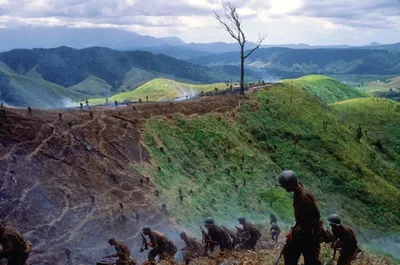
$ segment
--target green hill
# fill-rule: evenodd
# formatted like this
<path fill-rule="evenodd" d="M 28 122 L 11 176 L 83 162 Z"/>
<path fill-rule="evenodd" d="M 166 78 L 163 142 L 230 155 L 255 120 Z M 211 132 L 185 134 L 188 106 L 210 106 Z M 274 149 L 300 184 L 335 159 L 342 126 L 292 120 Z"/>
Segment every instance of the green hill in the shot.
<path fill-rule="evenodd" d="M 109 98 L 110 102 L 116 100 L 119 102 L 132 101 L 136 101 L 140 98 L 144 101 L 148 95 L 149 101 L 166 101 L 173 100 L 177 98 L 183 98 L 187 95 L 191 97 L 197 95 L 201 93 L 201 91 L 205 92 L 213 90 L 217 87 L 219 89 L 226 89 L 226 83 L 219 83 L 203 85 L 183 83 L 167 79 L 160 78 L 156 78 L 133 90 L 128 92 L 117 94 Z M 90 100 L 91 104 L 101 104 L 105 103 L 105 98 L 96 98 Z"/>
<path fill-rule="evenodd" d="M 154 178 L 161 189 L 160 198 L 167 203 L 173 216 L 182 224 L 195 227 L 202 218 L 210 215 L 221 221 L 234 220 L 238 215 L 245 214 L 254 220 L 264 220 L 270 211 L 277 214 L 282 223 L 290 224 L 293 220 L 291 195 L 275 185 L 278 174 L 285 169 L 293 169 L 299 176 L 300 180 L 314 192 L 325 217 L 334 212 L 341 214 L 346 222 L 358 230 L 362 239 L 366 240 L 370 234 L 359 232 L 381 230 L 399 232 L 400 216 L 400 192 L 399 187 L 400 169 L 397 157 L 400 155 L 399 142 L 390 142 L 393 146 L 392 156 L 377 150 L 371 128 L 370 138 L 357 139 L 357 124 L 343 122 L 340 111 L 335 110 L 336 106 L 327 105 L 312 95 L 297 82 L 286 81 L 270 89 L 247 95 L 248 99 L 241 98 L 235 117 L 230 113 L 187 117 L 177 114 L 171 119 L 156 116 L 146 122 L 143 139 L 150 152 L 153 166 L 137 167 L 141 172 Z M 387 137 L 394 131 L 400 131 L 400 123 L 397 122 L 398 115 L 392 107 L 389 113 L 397 115 L 388 126 L 393 126 L 392 131 L 381 129 L 378 120 L 383 123 L 386 119 L 378 119 L 376 124 L 370 123 L 376 130 Z M 178 198 L 178 189 L 182 189 L 185 199 L 181 203 Z M 389 108 L 386 103 L 382 116 L 388 115 Z M 366 102 L 372 99 L 356 99 Z M 389 137 L 399 139 L 397 134 Z M 321 89 L 331 89 L 323 85 Z M 328 93 L 320 90 L 321 95 Z M 358 118 L 355 111 L 354 119 Z M 291 90 L 295 96 L 291 97 Z"/>
<path fill-rule="evenodd" d="M 341 101 L 348 99 L 360 97 L 364 97 L 368 96 L 368 94 L 353 88 L 334 79 L 326 76 L 316 75 L 311 75 L 309 76 L 305 76 L 297 79 L 291 80 L 283 80 L 282 82 L 290 86 L 299 87 L 307 91 L 312 95 L 317 97 L 325 102 L 330 103 Z"/>
<path fill-rule="evenodd" d="M 88 97 L 99 96 L 108 96 L 111 92 L 112 87 L 105 81 L 99 78 L 92 76 L 90 76 L 79 84 L 69 87 L 69 89 L 79 93 L 88 95 Z"/>
<path fill-rule="evenodd" d="M 46 108 L 72 106 L 77 101 L 82 98 L 83 95 L 42 79 L 23 76 L 4 71 L 0 71 L 0 101 L 17 106 L 28 106 L 40 108 Z"/>

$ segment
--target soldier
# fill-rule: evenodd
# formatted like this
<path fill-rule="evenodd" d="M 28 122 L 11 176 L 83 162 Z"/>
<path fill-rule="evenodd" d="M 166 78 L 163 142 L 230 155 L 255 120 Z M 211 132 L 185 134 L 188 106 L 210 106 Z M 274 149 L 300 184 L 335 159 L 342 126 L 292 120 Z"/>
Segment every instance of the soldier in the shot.
<path fill-rule="evenodd" d="M 238 245 L 240 244 L 240 239 L 238 235 L 239 234 L 237 234 L 231 230 L 226 227 L 227 226 L 222 225 L 221 227 L 228 233 L 231 238 L 232 244 L 232 249 L 233 249 Z"/>
<path fill-rule="evenodd" d="M 138 213 L 136 213 L 135 218 L 136 218 L 136 222 L 139 223 L 140 221 L 140 214 Z"/>
<path fill-rule="evenodd" d="M 116 99 L 114 102 L 116 108 L 117 106 L 118 108 L 118 103 Z"/>
<path fill-rule="evenodd" d="M 72 122 L 70 120 L 68 123 L 69 128 L 71 129 L 72 127 Z"/>
<path fill-rule="evenodd" d="M 84 103 L 80 102 L 80 109 L 83 110 L 83 104 Z"/>
<path fill-rule="evenodd" d="M 89 107 L 89 103 L 87 99 L 85 102 L 86 103 L 86 107 Z"/>
<path fill-rule="evenodd" d="M 122 213 L 123 211 L 124 213 L 124 207 L 123 203 L 119 203 L 119 205 Z"/>
<path fill-rule="evenodd" d="M 109 102 L 108 98 L 105 98 L 106 102 L 107 106 Z"/>
<path fill-rule="evenodd" d="M 209 237 L 210 238 L 210 242 L 206 242 L 210 244 L 211 244 L 211 251 L 213 251 L 215 246 L 215 245 L 219 245 L 220 251 L 224 251 L 231 250 L 232 248 L 232 241 L 228 233 L 221 227 L 217 225 L 215 225 L 214 221 L 211 217 L 207 217 L 204 222 L 204 226 L 207 228 Z"/>
<path fill-rule="evenodd" d="M 57 114 L 59 115 L 59 120 L 62 120 L 62 114 L 61 113 Z"/>
<path fill-rule="evenodd" d="M 271 229 L 270 228 L 270 233 L 272 241 L 276 243 L 278 242 L 278 238 L 281 232 L 280 228 L 278 227 L 276 223 L 273 223 Z"/>
<path fill-rule="evenodd" d="M 130 251 L 128 247 L 123 243 L 118 241 L 114 238 L 112 238 L 108 240 L 108 243 L 112 246 L 114 246 L 117 253 L 112 255 L 108 255 L 107 258 L 118 257 L 118 260 L 114 263 L 117 265 L 134 265 L 137 263 L 136 262 L 130 255 Z"/>
<path fill-rule="evenodd" d="M 355 258 L 359 250 L 358 246 L 358 242 L 355 234 L 352 229 L 348 226 L 341 223 L 341 218 L 338 214 L 333 214 L 328 217 L 328 221 L 332 231 L 334 241 L 332 245 L 336 248 L 341 249 L 341 253 L 337 262 L 337 265 L 350 265 Z"/>
<path fill-rule="evenodd" d="M 6 226 L 2 221 L 0 224 L 0 241 L 2 248 L 0 251 L 0 259 L 6 258 L 9 262 L 6 264 L 15 265 L 24 265 L 28 258 L 32 248 L 32 244 L 29 241 L 25 240 L 21 233 L 16 229 L 10 226 Z"/>
<path fill-rule="evenodd" d="M 148 96 L 146 96 L 146 102 L 148 102 Z"/>
<path fill-rule="evenodd" d="M 242 244 L 244 249 L 249 250 L 255 250 L 255 246 L 257 243 L 257 242 L 261 237 L 261 233 L 259 229 L 253 224 L 249 222 L 246 222 L 246 221 L 245 217 L 239 217 L 238 219 L 239 223 L 243 226 L 243 232 L 247 232 L 249 234 L 249 238 L 243 243 Z"/>
<path fill-rule="evenodd" d="M 270 223 L 272 226 L 275 222 L 276 225 L 277 221 L 277 217 L 273 214 L 271 212 L 270 217 Z"/>
<path fill-rule="evenodd" d="M 89 115 L 90 113 L 90 118 L 93 119 L 93 114 L 90 110 Z"/>
<path fill-rule="evenodd" d="M 32 109 L 29 105 L 28 108 L 28 115 L 32 115 Z"/>
<path fill-rule="evenodd" d="M 183 259 L 186 264 L 189 264 L 189 261 L 194 258 L 203 254 L 203 249 L 202 244 L 192 237 L 187 235 L 184 231 L 180 233 L 180 238 L 186 243 L 186 247 L 181 249 L 183 253 Z"/>
<path fill-rule="evenodd" d="M 158 255 L 159 256 L 159 260 L 164 260 L 168 258 L 168 257 L 173 259 L 174 256 L 177 251 L 177 247 L 163 234 L 157 231 L 152 231 L 150 227 L 147 226 L 142 228 L 142 230 L 143 234 L 148 236 L 150 240 L 148 244 L 148 246 L 152 248 L 149 252 L 148 255 L 148 259 L 151 263 L 152 264 L 157 264 L 155 263 L 155 259 Z"/>
<path fill-rule="evenodd" d="M 320 265 L 322 264 L 319 258 L 320 252 L 320 233 L 322 229 L 320 221 L 320 213 L 316 203 L 315 199 L 309 190 L 304 187 L 299 181 L 295 173 L 289 169 L 280 174 L 279 179 L 279 185 L 284 188 L 288 192 L 293 192 L 294 194 L 293 201 L 294 213 L 296 221 L 291 231 L 287 236 L 287 240 L 285 245 L 283 254 L 285 263 L 285 265 L 296 265 L 302 253 L 304 257 L 304 263 L 308 265 Z"/>

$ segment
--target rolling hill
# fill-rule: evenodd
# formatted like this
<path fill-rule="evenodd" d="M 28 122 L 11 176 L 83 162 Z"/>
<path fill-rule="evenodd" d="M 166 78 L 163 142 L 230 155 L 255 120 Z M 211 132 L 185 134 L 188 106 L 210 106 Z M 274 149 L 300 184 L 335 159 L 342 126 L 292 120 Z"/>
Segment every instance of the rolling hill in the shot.
<path fill-rule="evenodd" d="M 293 221 L 292 196 L 276 185 L 276 177 L 284 169 L 290 168 L 296 171 L 302 183 L 308 186 L 316 197 L 324 218 L 334 212 L 341 214 L 345 223 L 353 227 L 364 247 L 379 248 L 376 242 L 386 242 L 380 247 L 396 256 L 399 252 L 396 244 L 400 221 L 399 156 L 400 112 L 396 112 L 398 103 L 368 98 L 349 99 L 355 96 L 339 83 L 323 77 L 314 76 L 301 80 L 287 81 L 243 95 L 233 95 L 206 97 L 172 104 L 160 102 L 117 108 L 93 107 L 91 117 L 88 110 L 44 110 L 34 109 L 33 116 L 28 116 L 25 110 L 5 108 L 7 116 L 0 116 L 0 174 L 8 175 L 11 167 L 15 169 L 14 179 L 2 178 L 0 217 L 9 224 L 18 227 L 35 246 L 29 262 L 40 265 L 63 263 L 91 265 L 104 254 L 104 248 L 111 235 L 127 243 L 132 250 L 132 255 L 141 262 L 146 257 L 137 251 L 141 244 L 140 230 L 143 225 L 149 225 L 166 234 L 177 243 L 181 229 L 199 236 L 199 227 L 204 217 L 213 216 L 217 222 L 233 228 L 238 215 L 244 215 L 264 228 L 270 228 L 266 218 L 272 213 L 277 214 L 281 229 L 286 230 Z M 393 264 L 379 259 L 369 260 L 364 256 L 357 264 Z M 310 80 L 312 89 L 321 91 L 312 95 L 304 86 L 303 80 Z M 164 201 L 167 205 L 167 215 L 159 209 Z M 363 132 L 361 138 L 357 138 L 359 122 Z M 349 101 L 327 104 L 343 97 Z M 324 248 L 324 260 L 329 257 L 329 250 Z M 180 201 L 179 189 L 184 197 Z M 277 254 L 276 250 L 266 257 Z M 324 90 L 330 91 L 330 98 Z M 58 112 L 64 115 L 59 119 Z"/>
<path fill-rule="evenodd" d="M 146 99 L 146 95 L 150 101 L 171 101 L 180 98 L 184 99 L 186 96 L 193 97 L 201 93 L 201 91 L 206 92 L 214 90 L 215 88 L 222 89 L 226 89 L 226 83 L 218 83 L 202 85 L 195 84 L 191 84 L 179 82 L 172 80 L 160 78 L 156 78 L 131 91 L 117 94 L 110 97 L 109 99 L 111 103 L 116 100 L 120 102 L 138 101 L 140 97 L 144 102 Z M 89 100 L 91 104 L 104 104 L 106 99 L 102 98 L 95 98 Z"/>
<path fill-rule="evenodd" d="M 247 60 L 247 65 L 256 68 L 264 70 L 274 74 L 296 73 L 307 74 L 313 73 L 336 74 L 397 74 L 400 70 L 400 51 L 395 49 L 394 50 L 386 49 L 367 49 L 359 48 L 337 49 L 310 49 L 265 48 L 256 50 Z M 193 63 L 205 65 L 239 65 L 239 53 L 230 52 L 228 53 L 202 57 L 190 60 Z"/>

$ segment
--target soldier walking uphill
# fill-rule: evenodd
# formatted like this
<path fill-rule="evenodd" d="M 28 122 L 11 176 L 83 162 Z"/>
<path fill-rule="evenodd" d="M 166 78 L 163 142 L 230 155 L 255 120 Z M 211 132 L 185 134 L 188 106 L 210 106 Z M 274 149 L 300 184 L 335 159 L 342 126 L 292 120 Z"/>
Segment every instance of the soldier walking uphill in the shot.
<path fill-rule="evenodd" d="M 203 249 L 202 244 L 192 237 L 187 235 L 184 231 L 180 233 L 180 238 L 186 243 L 186 247 L 182 249 L 181 249 L 183 253 L 183 259 L 186 264 L 189 264 L 190 260 L 194 258 L 203 254 Z"/>
<path fill-rule="evenodd" d="M 244 249 L 249 250 L 255 250 L 255 244 L 256 246 L 258 240 L 260 239 L 262 234 L 261 233 L 259 229 L 253 224 L 249 222 L 247 222 L 245 217 L 240 217 L 239 216 L 238 221 L 243 227 L 243 232 L 244 232 L 248 233 L 249 237 L 246 241 L 242 243 Z"/>
<path fill-rule="evenodd" d="M 320 233 L 322 229 L 320 218 L 320 213 L 315 200 L 311 192 L 302 185 L 293 171 L 289 170 L 282 172 L 279 178 L 279 184 L 288 192 L 294 192 L 293 202 L 294 212 L 296 222 L 287 237 L 287 241 L 285 245 L 283 253 L 285 265 L 296 265 L 302 253 L 304 257 L 304 265 L 320 265 L 322 264 L 319 258 L 320 252 Z"/>
<path fill-rule="evenodd" d="M 174 256 L 177 251 L 177 247 L 163 234 L 157 231 L 152 231 L 151 228 L 146 226 L 142 228 L 142 230 L 143 234 L 148 236 L 150 240 L 148 244 L 148 246 L 152 248 L 149 252 L 148 255 L 148 259 L 151 264 L 155 264 L 155 259 L 158 255 L 160 260 L 164 260 L 168 258 L 172 258 L 172 260 Z M 139 251 L 143 252 L 143 248 Z"/>
<path fill-rule="evenodd" d="M 129 248 L 123 243 L 118 241 L 114 238 L 112 238 L 108 240 L 108 242 L 110 245 L 115 247 L 117 253 L 112 255 L 108 255 L 107 258 L 118 257 L 118 260 L 114 263 L 117 265 L 136 265 L 136 261 L 135 260 L 131 258 Z"/>
<path fill-rule="evenodd" d="M 355 258 L 359 250 L 358 246 L 358 242 L 355 234 L 350 227 L 341 223 L 341 216 L 334 214 L 330 216 L 329 215 L 328 219 L 332 232 L 333 236 L 332 240 L 333 244 L 332 244 L 335 249 L 340 249 L 341 253 L 337 263 L 337 265 L 350 265 Z"/>
<path fill-rule="evenodd" d="M 32 248 L 32 244 L 28 241 L 26 241 L 20 232 L 14 228 L 9 226 L 5 226 L 5 223 L 0 223 L 0 241 L 2 248 L 0 251 L 0 259 L 5 258 L 9 261 L 7 264 L 12 265 L 24 265 L 28 258 Z"/>
<path fill-rule="evenodd" d="M 278 224 L 273 223 L 272 227 L 271 225 L 270 233 L 272 241 L 276 243 L 278 242 L 278 239 L 281 232 L 280 228 L 276 225 Z"/>
<path fill-rule="evenodd" d="M 208 242 L 204 242 L 209 246 L 211 252 L 213 251 L 216 245 L 219 245 L 220 251 L 228 251 L 232 249 L 232 241 L 230 236 L 229 235 L 221 226 L 215 225 L 214 220 L 210 217 L 205 219 L 204 224 L 208 231 L 208 236 L 207 234 L 208 239 L 206 241 L 208 240 Z M 206 251 L 208 251 L 207 248 Z"/>

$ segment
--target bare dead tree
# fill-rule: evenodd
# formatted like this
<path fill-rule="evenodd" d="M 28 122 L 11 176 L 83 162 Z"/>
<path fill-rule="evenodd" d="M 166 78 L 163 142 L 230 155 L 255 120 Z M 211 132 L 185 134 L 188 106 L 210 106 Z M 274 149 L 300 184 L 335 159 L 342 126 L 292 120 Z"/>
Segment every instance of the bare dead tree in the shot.
<path fill-rule="evenodd" d="M 241 52 L 240 56 L 241 62 L 241 72 L 240 85 L 241 93 L 244 94 L 245 87 L 244 84 L 244 63 L 245 59 L 249 57 L 253 52 L 259 48 L 262 43 L 266 38 L 266 35 L 259 35 L 259 37 L 255 47 L 249 51 L 245 55 L 245 43 L 247 42 L 246 37 L 242 29 L 242 23 L 240 18 L 235 7 L 229 2 L 223 2 L 224 13 L 224 17 L 221 17 L 218 13 L 214 12 L 215 17 L 216 19 L 230 35 L 234 39 L 239 43 Z"/>

